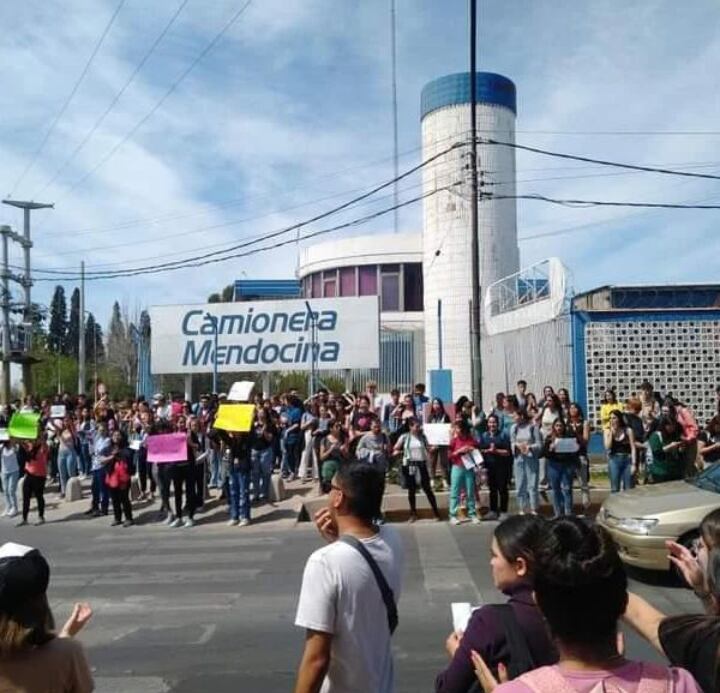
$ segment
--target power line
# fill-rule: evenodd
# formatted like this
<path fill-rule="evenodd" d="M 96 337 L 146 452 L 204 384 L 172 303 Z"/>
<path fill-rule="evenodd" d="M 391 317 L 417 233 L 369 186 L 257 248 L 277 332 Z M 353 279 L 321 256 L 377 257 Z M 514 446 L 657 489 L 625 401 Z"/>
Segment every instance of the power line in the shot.
<path fill-rule="evenodd" d="M 225 34 L 247 9 L 254 0 L 247 0 L 222 28 L 194 59 L 149 111 L 136 123 L 126 135 L 119 140 L 95 166 L 74 182 L 66 192 L 62 199 L 68 196 L 113 157 L 126 142 L 132 138 L 135 134 L 157 111 L 187 77 L 201 60 L 210 52 Z"/>
<path fill-rule="evenodd" d="M 11 191 L 7 197 L 12 197 L 15 191 L 25 178 L 37 160 L 60 120 L 66 111 L 84 79 L 87 74 L 92 63 L 116 19 L 126 0 L 120 0 L 94 47 L 79 76 L 59 111 L 53 120 L 36 150 L 25 168 L 15 182 Z"/>
<path fill-rule="evenodd" d="M 35 196 L 36 198 L 40 197 L 45 190 L 52 185 L 83 148 L 110 113 L 161 42 L 189 1 L 183 0 L 133 71 L 102 114 L 96 121 L 80 142 Z"/>
<path fill-rule="evenodd" d="M 304 227 L 335 214 L 373 196 L 378 192 L 415 173 L 456 149 L 467 146 L 465 142 L 458 142 L 437 153 L 420 163 L 404 172 L 399 176 L 393 178 L 350 200 L 301 222 L 267 234 L 265 238 L 273 238 Z M 217 255 L 234 250 L 243 246 L 240 244 L 233 247 L 195 257 L 153 265 L 147 267 L 129 268 L 113 272 L 118 274 L 131 271 L 146 270 L 153 270 Z M 102 274 L 111 274 L 111 272 L 98 272 L 88 271 L 85 275 Z"/>
<path fill-rule="evenodd" d="M 716 180 L 720 180 L 720 176 L 718 175 L 690 172 L 671 169 L 630 164 L 598 159 L 587 157 L 556 152 L 551 151 L 514 143 L 498 141 L 491 139 L 479 138 L 480 143 L 507 147 L 559 158 L 579 161 L 601 165 L 669 175 Z"/>
<path fill-rule="evenodd" d="M 601 206 L 618 207 L 652 208 L 669 209 L 680 209 L 713 210 L 720 209 L 720 205 L 708 204 L 653 203 L 643 202 L 627 202 L 569 199 L 558 199 L 536 194 L 526 195 L 501 195 L 487 194 L 487 199 L 522 199 L 547 202 L 564 206 L 585 208 Z"/>
<path fill-rule="evenodd" d="M 220 263 L 230 260 L 257 254 L 298 242 L 295 237 L 272 243 L 272 244 L 230 255 L 205 259 L 199 259 L 191 263 L 177 266 L 173 266 L 156 269 L 147 268 L 128 271 L 122 274 L 99 274 L 87 277 L 85 281 L 124 278 L 152 273 L 166 272 L 189 268 L 193 268 Z M 299 240 L 304 240 L 363 224 L 395 211 L 398 206 L 402 208 L 431 197 L 445 188 L 439 188 L 419 196 L 357 219 L 325 229 L 320 230 L 306 234 Z M 77 281 L 79 277 L 64 277 L 59 279 L 53 278 L 39 278 L 34 281 Z M 248 244 L 240 244 L 238 248 L 243 247 Z M 273 234 L 269 234 L 266 239 L 271 238 Z"/>

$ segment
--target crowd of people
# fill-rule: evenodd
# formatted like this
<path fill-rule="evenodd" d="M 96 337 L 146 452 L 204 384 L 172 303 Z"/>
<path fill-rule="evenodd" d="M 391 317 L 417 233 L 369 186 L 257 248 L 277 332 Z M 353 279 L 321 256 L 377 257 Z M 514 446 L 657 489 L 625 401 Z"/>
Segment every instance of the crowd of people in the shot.
<path fill-rule="evenodd" d="M 328 493 L 333 475 L 345 464 L 356 460 L 372 465 L 407 490 L 410 522 L 417 520 L 417 492 L 423 491 L 435 519 L 440 520 L 436 491 L 449 489 L 449 522 L 480 522 L 479 490 L 487 486 L 488 509 L 481 519 L 502 521 L 508 514 L 511 485 L 516 491 L 518 513 L 537 513 L 542 492 L 550 491 L 555 516 L 574 514 L 574 488 L 579 486 L 582 508 L 590 506 L 590 445 L 594 418 L 602 435 L 611 493 L 630 488 L 637 483 L 656 483 L 688 477 L 720 458 L 720 412 L 701 429 L 689 408 L 669 395 L 660 396 L 647 381 L 639 384 L 637 393 L 621 403 L 609 388 L 596 415 L 588 418 L 566 389 L 545 386 L 539 399 L 520 380 L 514 393 L 497 393 L 492 407 L 481 408 L 464 396 L 449 405 L 437 397 L 429 399 L 421 382 L 404 396 L 396 388 L 384 397 L 370 381 L 362 392 L 334 394 L 323 388 L 306 400 L 296 391 L 265 398 L 257 394 L 249 433 L 228 432 L 213 425 L 225 395 L 202 395 L 196 403 L 158 393 L 152 400 L 114 401 L 103 391 L 94 403 L 85 397 L 65 395 L 35 402 L 31 396 L 0 414 L 0 429 L 14 412 L 36 412 L 41 416 L 36 440 L 4 440 L 0 457 L 6 517 L 22 516 L 20 524 L 28 524 L 31 502 L 35 498 L 39 525 L 45 521 L 45 493 L 47 482 L 55 483 L 62 498 L 72 477 L 91 479 L 90 517 L 113 514 L 113 526 L 134 524 L 130 489 L 135 476 L 140 500 L 160 503 L 157 519 L 173 527 L 193 527 L 210 489 L 219 489 L 227 504 L 230 525 L 248 526 L 253 505 L 271 501 L 273 472 L 286 479 L 318 484 L 320 493 Z M 187 455 L 171 464 L 149 463 L 147 452 L 150 436 L 173 432 L 187 435 Z M 18 485 L 23 479 L 22 509 L 18 505 Z M 450 431 L 438 438 L 437 427 Z"/>

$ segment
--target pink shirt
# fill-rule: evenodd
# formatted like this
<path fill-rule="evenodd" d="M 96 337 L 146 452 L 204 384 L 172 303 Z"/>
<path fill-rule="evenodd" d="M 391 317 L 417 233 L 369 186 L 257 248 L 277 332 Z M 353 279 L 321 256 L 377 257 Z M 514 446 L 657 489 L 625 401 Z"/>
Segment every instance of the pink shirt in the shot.
<path fill-rule="evenodd" d="M 558 664 L 552 668 L 561 672 L 570 689 L 578 693 L 589 693 L 599 683 L 604 682 L 609 690 L 614 690 L 611 686 L 618 686 L 628 693 L 636 693 L 642 669 L 642 662 L 629 662 L 618 668 L 608 671 L 575 671 L 563 670 Z M 690 673 L 683 669 L 670 667 L 674 683 L 673 693 L 703 693 Z M 534 690 L 518 679 L 501 685 L 495 689 L 494 693 L 536 693 Z"/>

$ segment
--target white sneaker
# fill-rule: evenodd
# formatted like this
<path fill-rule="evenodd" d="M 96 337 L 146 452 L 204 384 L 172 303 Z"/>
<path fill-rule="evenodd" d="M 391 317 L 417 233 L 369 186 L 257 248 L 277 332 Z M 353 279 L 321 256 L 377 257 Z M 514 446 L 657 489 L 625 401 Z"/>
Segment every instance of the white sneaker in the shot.
<path fill-rule="evenodd" d="M 226 523 L 228 527 L 229 526 L 237 526 L 239 523 L 240 522 L 236 519 L 231 519 Z"/>
<path fill-rule="evenodd" d="M 10 514 L 9 509 L 5 509 L 1 515 L 3 517 L 9 516 L 8 515 Z"/>
<path fill-rule="evenodd" d="M 171 526 L 175 520 L 175 519 L 174 515 L 170 514 L 169 513 L 164 521 L 163 521 L 165 525 Z"/>
<path fill-rule="evenodd" d="M 489 521 L 494 521 L 498 519 L 498 515 L 494 512 L 493 511 L 489 511 L 484 517 L 483 519 Z"/>
<path fill-rule="evenodd" d="M 244 518 L 238 522 L 240 527 L 245 527 L 250 525 L 250 520 L 246 518 Z"/>
<path fill-rule="evenodd" d="M 178 518 L 168 525 L 172 528 L 177 528 L 182 526 L 183 525 L 183 521 L 179 518 Z"/>
<path fill-rule="evenodd" d="M 12 518 L 16 517 L 19 513 L 20 512 L 16 509 L 14 508 L 9 512 L 8 513 L 8 517 Z"/>
<path fill-rule="evenodd" d="M 450 520 L 449 519 L 451 525 L 457 526 L 461 524 L 460 520 L 456 517 L 451 517 Z"/>
<path fill-rule="evenodd" d="M 471 519 L 471 523 L 474 525 L 478 525 L 482 523 L 481 522 L 479 518 L 477 516 L 473 516 Z"/>
<path fill-rule="evenodd" d="M 187 518 L 184 523 L 184 527 L 189 528 L 194 527 L 195 525 L 195 523 L 193 519 L 191 518 Z"/>

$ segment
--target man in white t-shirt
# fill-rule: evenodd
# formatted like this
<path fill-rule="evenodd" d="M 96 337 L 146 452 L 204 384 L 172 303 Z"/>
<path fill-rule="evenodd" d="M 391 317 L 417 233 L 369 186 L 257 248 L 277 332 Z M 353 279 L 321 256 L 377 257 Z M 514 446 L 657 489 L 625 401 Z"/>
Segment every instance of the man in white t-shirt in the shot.
<path fill-rule="evenodd" d="M 330 543 L 312 553 L 305 567 L 295 624 L 306 630 L 305 647 L 296 682 L 295 693 L 390 693 L 394 690 L 391 636 L 388 613 L 379 585 L 365 557 L 356 548 L 336 539 L 344 535 L 359 539 L 375 561 L 392 592 L 396 605 L 400 593 L 403 559 L 401 542 L 397 533 L 385 524 L 379 528 L 372 522 L 379 516 L 384 486 L 384 474 L 373 466 L 357 463 L 343 466 L 333 478 L 327 507 L 316 514 L 315 521 L 322 536 Z"/>

